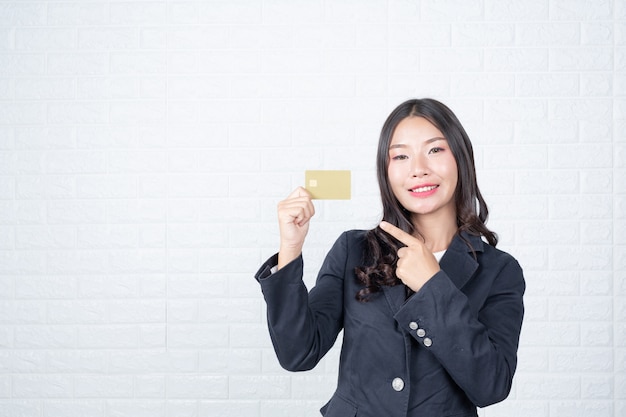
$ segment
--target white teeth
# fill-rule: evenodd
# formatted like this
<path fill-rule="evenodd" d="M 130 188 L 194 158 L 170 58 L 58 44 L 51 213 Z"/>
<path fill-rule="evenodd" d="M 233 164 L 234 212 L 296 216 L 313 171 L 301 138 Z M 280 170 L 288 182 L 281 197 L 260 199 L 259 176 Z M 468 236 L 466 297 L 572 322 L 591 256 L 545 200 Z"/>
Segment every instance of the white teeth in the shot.
<path fill-rule="evenodd" d="M 420 187 L 412 190 L 410 191 L 418 193 L 430 191 L 431 190 L 437 187 L 438 186 L 426 186 L 424 187 Z"/>

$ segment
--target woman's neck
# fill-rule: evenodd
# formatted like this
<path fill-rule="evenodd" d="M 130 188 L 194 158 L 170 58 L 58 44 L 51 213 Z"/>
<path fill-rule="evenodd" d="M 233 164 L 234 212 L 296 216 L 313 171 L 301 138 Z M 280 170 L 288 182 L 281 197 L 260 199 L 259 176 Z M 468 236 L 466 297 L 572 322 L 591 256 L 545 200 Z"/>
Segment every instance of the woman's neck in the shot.
<path fill-rule="evenodd" d="M 432 252 L 437 252 L 447 249 L 458 230 L 456 223 L 456 218 L 451 220 L 447 217 L 439 218 L 416 216 L 413 221 L 414 226 L 419 234 L 424 240 L 426 247 Z"/>

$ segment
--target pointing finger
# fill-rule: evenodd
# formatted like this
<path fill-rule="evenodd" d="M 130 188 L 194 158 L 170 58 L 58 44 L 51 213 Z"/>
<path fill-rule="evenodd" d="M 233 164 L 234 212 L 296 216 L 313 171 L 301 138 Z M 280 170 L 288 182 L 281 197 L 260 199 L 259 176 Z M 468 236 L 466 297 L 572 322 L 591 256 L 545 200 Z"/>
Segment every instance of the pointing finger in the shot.
<path fill-rule="evenodd" d="M 407 233 L 401 229 L 385 221 L 382 221 L 379 226 L 380 226 L 382 230 L 386 232 L 395 238 L 402 243 L 408 246 L 411 246 L 422 243 L 418 239 Z"/>

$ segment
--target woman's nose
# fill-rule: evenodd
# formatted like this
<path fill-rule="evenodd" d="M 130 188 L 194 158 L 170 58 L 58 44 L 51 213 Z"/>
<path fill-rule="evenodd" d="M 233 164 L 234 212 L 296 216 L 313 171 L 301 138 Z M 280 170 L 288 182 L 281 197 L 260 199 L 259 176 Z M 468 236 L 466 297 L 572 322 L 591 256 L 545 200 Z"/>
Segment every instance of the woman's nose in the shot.
<path fill-rule="evenodd" d="M 428 171 L 427 164 L 424 157 L 420 156 L 417 156 L 412 159 L 411 170 L 411 177 L 420 177 L 428 175 Z"/>

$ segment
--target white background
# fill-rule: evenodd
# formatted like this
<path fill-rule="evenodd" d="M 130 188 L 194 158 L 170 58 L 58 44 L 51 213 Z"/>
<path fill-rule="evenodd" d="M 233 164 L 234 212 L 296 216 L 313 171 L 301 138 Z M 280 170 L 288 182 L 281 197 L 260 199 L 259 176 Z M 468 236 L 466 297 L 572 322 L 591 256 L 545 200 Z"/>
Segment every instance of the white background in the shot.
<path fill-rule="evenodd" d="M 311 284 L 326 251 L 344 229 L 374 227 L 381 215 L 373 162 L 379 130 L 388 113 L 405 98 L 433 96 L 449 105 L 465 125 L 475 146 L 479 181 L 491 211 L 490 227 L 501 235 L 500 247 L 518 257 L 527 278 L 526 314 L 513 393 L 504 403 L 481 410 L 481 416 L 559 417 L 626 416 L 626 0 L 419 0 L 20 1 L 0 1 L 0 416 L 54 417 L 200 417 L 213 416 L 258 417 L 315 416 L 335 388 L 338 345 L 314 371 L 295 375 L 277 366 L 265 324 L 264 303 L 253 273 L 277 249 L 276 203 L 302 182 L 304 169 L 350 169 L 353 176 L 353 199 L 320 203 L 305 250 L 306 284 Z"/>

